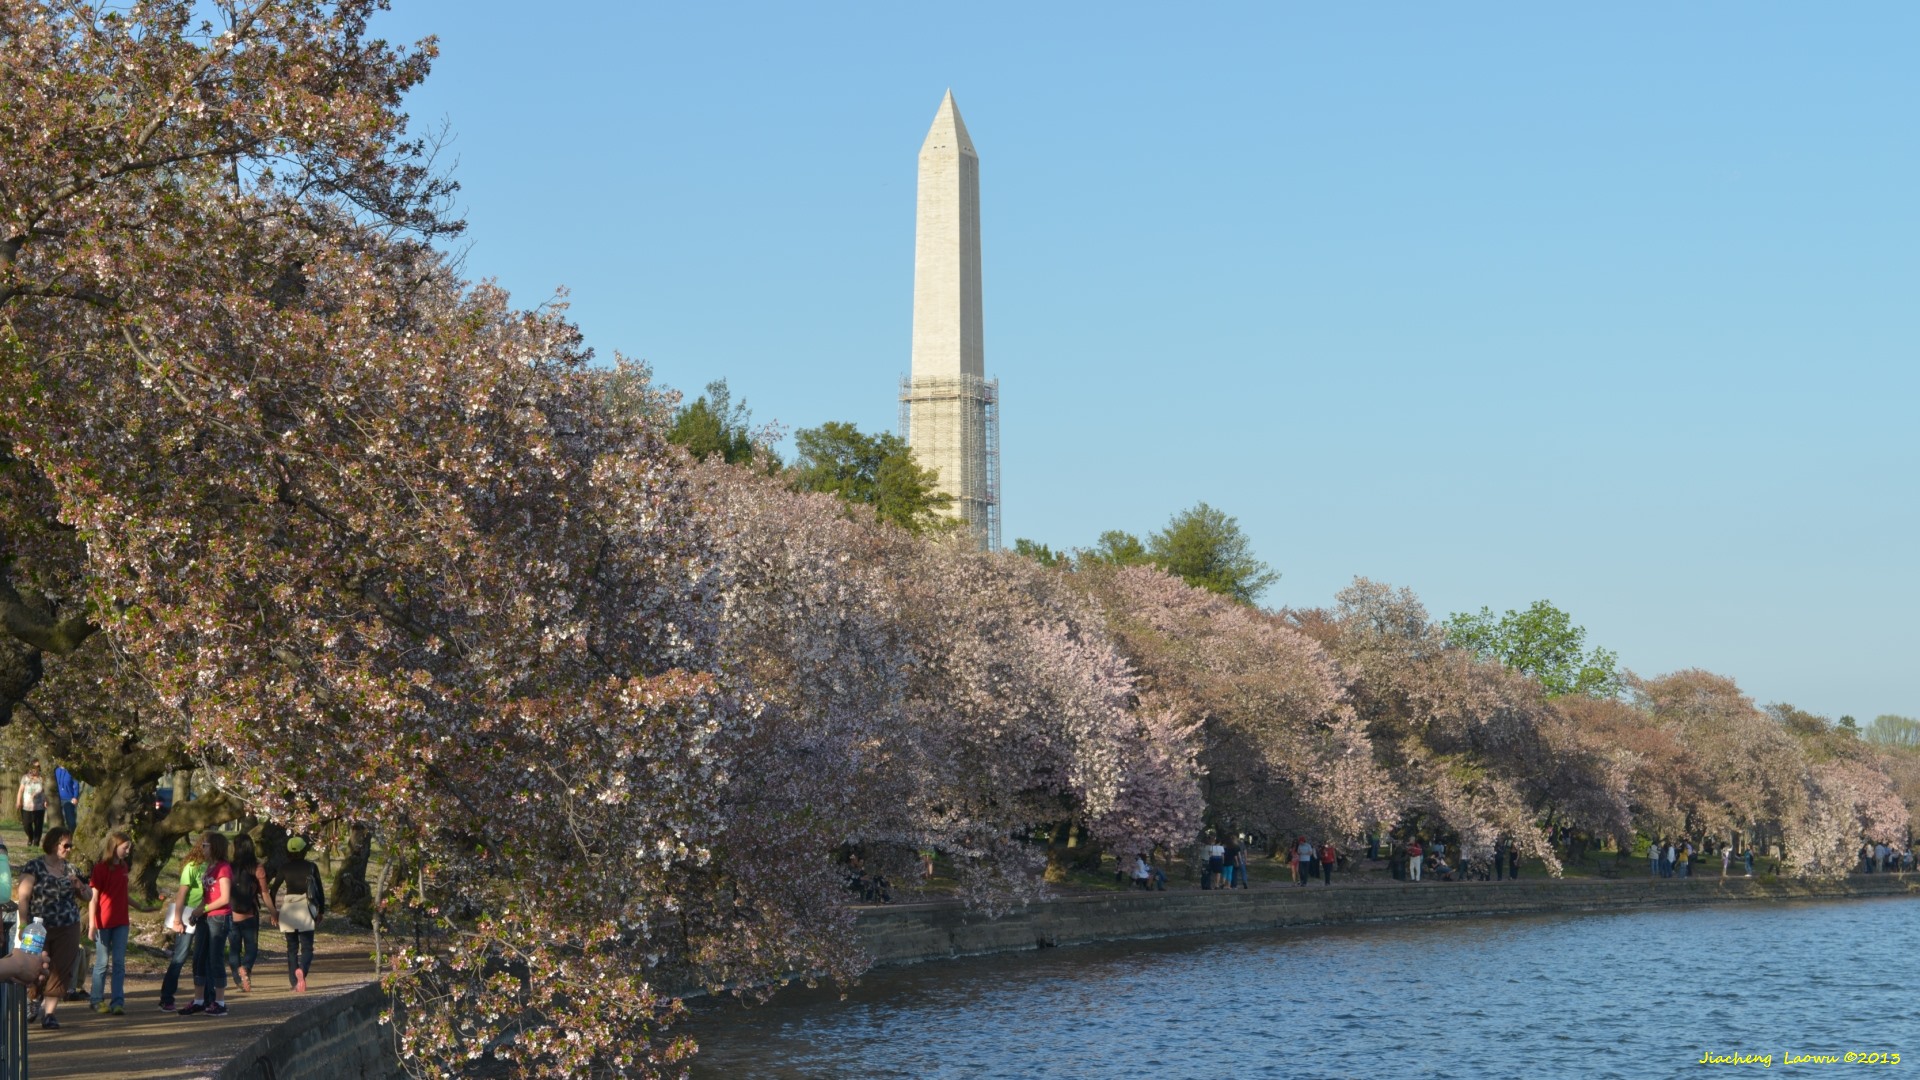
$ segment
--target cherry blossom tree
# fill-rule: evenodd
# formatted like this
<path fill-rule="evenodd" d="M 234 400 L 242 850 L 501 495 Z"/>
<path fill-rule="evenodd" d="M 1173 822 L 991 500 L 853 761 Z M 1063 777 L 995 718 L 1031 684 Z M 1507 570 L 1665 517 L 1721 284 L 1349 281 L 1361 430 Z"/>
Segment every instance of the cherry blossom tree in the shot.
<path fill-rule="evenodd" d="M 1695 668 L 1650 679 L 1629 678 L 1628 686 L 1640 708 L 1674 737 L 1683 748 L 1687 782 L 1678 794 L 1687 832 L 1725 834 L 1738 830 L 1753 835 L 1778 834 L 1805 820 L 1807 811 L 1806 756 L 1793 736 L 1759 710 L 1731 679 Z"/>
<path fill-rule="evenodd" d="M 709 461 L 695 471 L 723 560 L 723 665 L 755 694 L 756 718 L 735 769 L 743 779 L 724 794 L 728 827 L 717 849 L 736 896 L 754 896 L 753 917 L 786 926 L 785 941 L 819 944 L 787 959 L 790 969 L 850 974 L 860 961 L 846 953 L 849 896 L 828 856 L 841 847 L 858 846 L 872 867 L 905 871 L 911 852 L 929 847 L 945 853 L 960 872 L 966 897 L 995 909 L 1037 894 L 1030 853 L 1010 837 L 1038 825 L 1067 819 L 1098 842 L 1135 850 L 1183 840 L 1197 829 L 1199 802 L 1186 730 L 1166 712 L 1134 710 L 1134 680 L 1091 608 L 1050 573 L 1020 558 L 984 555 L 952 542 L 928 542 L 828 495 L 800 493 L 756 472 Z"/>
<path fill-rule="evenodd" d="M 1347 837 L 1392 814 L 1395 794 L 1390 779 L 1375 766 L 1369 740 L 1347 701 L 1338 670 L 1317 643 L 1273 617 L 1150 567 L 1088 565 L 1069 577 L 1098 600 L 1114 633 L 1141 674 L 1145 699 L 1194 716 L 1202 725 L 1209 816 L 1221 827 L 1280 835 L 1306 831 L 1316 836 Z"/>
<path fill-rule="evenodd" d="M 1296 618 L 1322 638 L 1349 683 L 1351 699 L 1375 746 L 1378 762 L 1398 781 L 1409 825 L 1455 833 L 1468 856 L 1487 855 L 1502 836 L 1557 874 L 1560 862 L 1541 826 L 1551 821 L 1586 829 L 1619 831 L 1627 820 L 1623 764 L 1561 722 L 1538 682 L 1450 644 L 1444 627 L 1431 621 L 1416 596 L 1361 578 L 1339 594 L 1333 612 Z"/>
<path fill-rule="evenodd" d="M 731 745 L 747 727 L 748 707 L 719 667 L 717 580 L 693 499 L 660 431 L 610 416 L 583 371 L 587 356 L 558 308 L 517 312 L 497 290 L 456 282 L 425 245 L 455 227 L 437 214 L 447 187 L 433 178 L 395 105 L 425 72 L 432 46 L 398 50 L 364 33 L 375 3 L 268 0 L 233 7 L 151 2 L 122 9 L 0 0 L 8 56 L 0 74 L 0 428 L 10 476 L 0 519 L 6 626 L 30 678 L 9 677 L 10 703 L 45 674 L 44 654 L 69 655 L 103 632 L 150 703 L 151 746 L 177 740 L 206 766 L 221 790 L 294 828 L 336 817 L 370 824 L 396 873 L 389 916 L 411 917 L 422 932 L 390 957 L 406 1064 L 423 1074 L 455 1075 L 487 1053 L 528 1074 L 573 1075 L 670 1067 L 688 1048 L 661 1031 L 677 1006 L 662 990 L 721 955 L 755 955 L 755 942 L 719 943 L 683 919 L 718 834 Z"/>

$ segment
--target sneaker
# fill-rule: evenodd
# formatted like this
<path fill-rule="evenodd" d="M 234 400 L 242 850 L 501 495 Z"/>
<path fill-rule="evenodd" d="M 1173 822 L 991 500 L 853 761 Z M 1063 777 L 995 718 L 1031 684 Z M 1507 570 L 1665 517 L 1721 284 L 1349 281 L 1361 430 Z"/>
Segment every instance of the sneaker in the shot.
<path fill-rule="evenodd" d="M 211 1017 L 227 1015 L 229 1010 L 224 1003 L 217 1002 L 211 1005 L 206 1006 L 204 1010 L 205 1014 Z"/>
<path fill-rule="evenodd" d="M 124 1015 L 125 1011 L 123 1005 L 111 1005 L 107 1011 L 109 1015 L 117 1016 Z"/>
<path fill-rule="evenodd" d="M 42 1018 L 40 1022 L 43 1029 L 50 1030 L 59 1029 L 60 1025 L 56 1017 L 51 1015 L 47 1015 Z"/>
<path fill-rule="evenodd" d="M 195 1014 L 206 1011 L 207 1007 L 205 1004 L 199 1001 L 195 1001 L 178 1009 L 177 1014 L 183 1016 Z"/>
<path fill-rule="evenodd" d="M 109 1010 L 109 1006 L 103 1002 L 90 1004 L 91 1010 L 95 1012 L 103 1015 L 107 1014 Z"/>
<path fill-rule="evenodd" d="M 159 1010 L 165 1012 L 172 1013 L 177 1011 L 177 1007 L 174 1002 L 167 1000 L 162 1000 L 158 1006 Z"/>

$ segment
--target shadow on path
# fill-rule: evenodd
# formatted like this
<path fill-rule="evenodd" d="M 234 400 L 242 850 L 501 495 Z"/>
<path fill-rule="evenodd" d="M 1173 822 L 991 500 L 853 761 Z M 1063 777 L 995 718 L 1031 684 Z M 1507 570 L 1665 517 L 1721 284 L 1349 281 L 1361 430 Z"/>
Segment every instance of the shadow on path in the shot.
<path fill-rule="evenodd" d="M 29 1043 L 30 1076 L 35 1080 L 75 1077 L 150 1080 L 207 1076 L 269 1028 L 303 1010 L 370 982 L 374 977 L 369 939 L 322 936 L 316 943 L 316 953 L 307 994 L 295 994 L 287 984 L 284 951 L 265 949 L 270 931 L 263 938 L 250 993 L 230 983 L 226 1000 L 231 1011 L 226 1017 L 182 1016 L 158 1010 L 161 974 L 127 974 L 125 1016 L 104 1016 L 92 1012 L 85 1001 L 67 1001 L 59 1006 L 60 1030 L 48 1031 L 33 1026 Z M 183 977 L 182 1002 L 189 989 Z"/>

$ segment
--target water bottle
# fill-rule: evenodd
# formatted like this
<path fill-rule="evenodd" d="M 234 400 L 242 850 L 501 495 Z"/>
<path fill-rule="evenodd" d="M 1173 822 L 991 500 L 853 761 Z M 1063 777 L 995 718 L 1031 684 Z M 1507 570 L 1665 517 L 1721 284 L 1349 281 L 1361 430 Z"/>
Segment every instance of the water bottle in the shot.
<path fill-rule="evenodd" d="M 32 954 L 38 954 L 44 951 L 47 932 L 41 918 L 36 916 L 28 926 L 21 931 L 21 951 Z"/>

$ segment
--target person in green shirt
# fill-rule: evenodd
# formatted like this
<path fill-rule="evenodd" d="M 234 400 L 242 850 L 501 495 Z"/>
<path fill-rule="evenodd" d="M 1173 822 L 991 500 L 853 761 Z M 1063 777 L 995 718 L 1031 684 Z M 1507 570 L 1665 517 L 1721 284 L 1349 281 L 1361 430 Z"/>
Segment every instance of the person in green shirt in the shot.
<path fill-rule="evenodd" d="M 191 954 L 196 961 L 191 975 L 195 999 L 199 997 L 204 975 L 194 951 L 195 927 L 186 921 L 188 912 L 199 907 L 203 901 L 204 877 L 210 862 L 210 842 L 204 833 L 186 857 L 176 894 L 167 916 L 167 928 L 176 934 L 168 968 L 163 979 L 159 1009 L 166 1012 L 177 1012 L 175 1001 L 180 974 Z"/>

